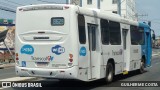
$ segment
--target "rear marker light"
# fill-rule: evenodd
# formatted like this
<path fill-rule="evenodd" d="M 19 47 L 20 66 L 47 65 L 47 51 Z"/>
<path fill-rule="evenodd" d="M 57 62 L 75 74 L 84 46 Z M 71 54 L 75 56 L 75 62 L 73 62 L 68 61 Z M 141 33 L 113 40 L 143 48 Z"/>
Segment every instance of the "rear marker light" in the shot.
<path fill-rule="evenodd" d="M 16 60 L 19 60 L 19 58 L 16 58 Z"/>

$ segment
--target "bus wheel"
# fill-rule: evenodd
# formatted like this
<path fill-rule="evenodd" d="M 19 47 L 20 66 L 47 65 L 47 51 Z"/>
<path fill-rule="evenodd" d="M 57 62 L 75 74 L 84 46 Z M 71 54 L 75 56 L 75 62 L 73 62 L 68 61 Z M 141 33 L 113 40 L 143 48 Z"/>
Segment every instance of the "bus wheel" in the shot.
<path fill-rule="evenodd" d="M 113 78 L 113 77 L 114 73 L 113 75 L 114 71 L 112 63 L 108 63 L 106 69 L 106 82 L 108 83 L 112 82 Z"/>
<path fill-rule="evenodd" d="M 140 65 L 139 73 L 142 73 L 140 74 L 144 73 L 145 63 L 144 64 L 144 59 L 142 59 Z"/>

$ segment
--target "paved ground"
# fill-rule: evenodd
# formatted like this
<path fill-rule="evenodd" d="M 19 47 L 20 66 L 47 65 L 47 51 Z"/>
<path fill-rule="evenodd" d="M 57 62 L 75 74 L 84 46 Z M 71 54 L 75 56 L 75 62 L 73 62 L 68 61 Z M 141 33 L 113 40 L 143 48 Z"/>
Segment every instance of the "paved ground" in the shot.
<path fill-rule="evenodd" d="M 41 80 L 39 79 L 38 81 L 43 81 L 47 82 L 43 85 L 50 87 L 52 87 L 52 90 L 67 90 L 65 89 L 70 90 L 160 90 L 160 88 L 156 88 L 152 87 L 153 88 L 141 87 L 124 88 L 116 87 L 110 87 L 108 86 L 116 85 L 118 81 L 160 81 L 160 56 L 159 55 L 153 56 L 152 63 L 152 67 L 146 69 L 148 70 L 143 74 L 137 74 L 136 72 L 132 72 L 128 75 L 125 76 L 121 75 L 116 76 L 113 83 L 109 84 L 107 84 L 101 80 L 96 81 L 87 83 L 76 81 L 67 81 L 63 82 L 58 80 L 47 80 L 41 79 Z M 13 77 L 11 76 L 15 77 L 15 75 L 14 68 L 7 68 L 9 69 L 4 69 L 3 72 L 7 73 L 5 74 L 0 74 L 2 78 L 0 78 L 0 79 L 8 77 Z M 35 89 L 39 90 L 43 89 L 44 90 L 44 88 L 7 88 L 3 90 L 35 90 Z M 77 86 L 79 87 L 72 87 L 70 86 Z M 79 86 L 79 85 L 83 86 L 83 88 Z"/>
<path fill-rule="evenodd" d="M 16 76 L 15 72 L 15 68 L 14 67 L 10 67 L 8 68 L 0 69 L 0 80 L 3 79 L 10 78 L 11 77 L 15 77 Z"/>
<path fill-rule="evenodd" d="M 160 49 L 152 49 L 152 56 L 159 55 L 160 55 Z"/>

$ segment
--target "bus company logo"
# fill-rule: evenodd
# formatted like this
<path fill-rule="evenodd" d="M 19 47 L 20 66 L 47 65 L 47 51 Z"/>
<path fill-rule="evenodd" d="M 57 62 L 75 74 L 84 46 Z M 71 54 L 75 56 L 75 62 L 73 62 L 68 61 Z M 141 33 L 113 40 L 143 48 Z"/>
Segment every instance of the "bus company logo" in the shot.
<path fill-rule="evenodd" d="M 52 53 L 56 53 L 54 54 L 59 55 L 65 52 L 65 48 L 60 46 L 61 45 L 57 45 L 54 47 L 52 47 Z"/>
<path fill-rule="evenodd" d="M 80 56 L 86 56 L 86 48 L 85 47 L 81 47 L 80 50 Z"/>
<path fill-rule="evenodd" d="M 54 57 L 53 56 L 41 57 L 37 57 L 31 56 L 32 60 L 37 61 L 53 61 L 54 59 Z"/>
<path fill-rule="evenodd" d="M 21 48 L 21 52 L 22 54 L 26 54 L 30 55 L 34 53 L 34 48 L 30 45 L 25 45 Z"/>
<path fill-rule="evenodd" d="M 122 55 L 123 54 L 123 50 L 121 49 L 118 51 L 113 51 L 112 49 L 112 55 Z"/>

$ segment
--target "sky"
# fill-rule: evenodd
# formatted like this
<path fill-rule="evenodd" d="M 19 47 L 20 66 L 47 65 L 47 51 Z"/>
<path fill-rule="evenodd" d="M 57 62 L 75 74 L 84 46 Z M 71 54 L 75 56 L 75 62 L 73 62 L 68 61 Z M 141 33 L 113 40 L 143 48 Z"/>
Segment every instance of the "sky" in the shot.
<path fill-rule="evenodd" d="M 136 10 L 139 16 L 139 21 L 151 21 L 152 25 L 151 23 L 151 28 L 154 29 L 157 36 L 160 36 L 160 10 L 157 9 L 160 9 L 160 0 L 135 0 L 136 2 Z M 43 4 L 48 2 L 49 3 L 64 3 L 67 1 L 65 0 L 0 0 L 0 6 L 4 6 L 10 8 L 14 10 L 16 10 L 16 7 L 19 6 L 33 4 L 40 4 L 44 3 Z M 16 17 L 15 13 L 8 12 L 0 10 L 0 18 L 13 19 L 15 20 L 15 15 Z M 143 14 L 143 18 L 142 16 Z"/>

